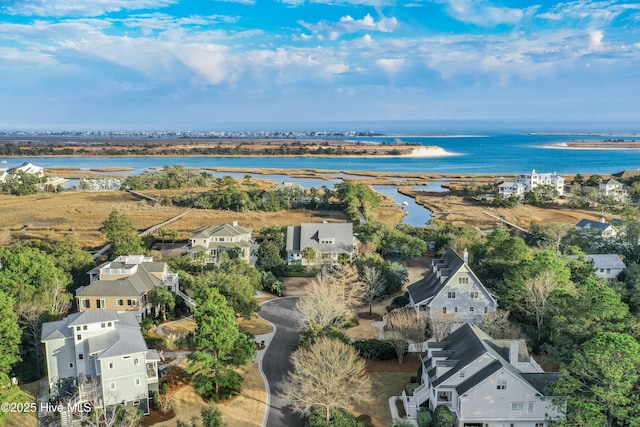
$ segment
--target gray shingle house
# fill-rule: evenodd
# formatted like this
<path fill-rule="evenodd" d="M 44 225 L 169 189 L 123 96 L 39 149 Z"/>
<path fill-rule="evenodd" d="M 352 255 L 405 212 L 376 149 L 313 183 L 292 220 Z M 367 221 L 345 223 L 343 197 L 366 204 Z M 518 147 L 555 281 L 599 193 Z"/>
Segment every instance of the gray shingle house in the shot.
<path fill-rule="evenodd" d="M 431 265 L 431 269 L 423 279 L 409 286 L 408 290 L 411 306 L 415 309 L 417 314 L 431 315 L 436 314 L 455 314 L 460 321 L 475 322 L 481 315 L 496 311 L 497 303 L 493 297 L 476 276 L 468 265 L 466 258 L 466 250 L 464 257 L 460 257 L 454 250 L 448 249 L 442 257 L 433 259 Z"/>
<path fill-rule="evenodd" d="M 249 263 L 251 252 L 251 247 L 253 243 L 251 236 L 252 229 L 244 227 L 238 225 L 237 221 L 233 221 L 232 225 L 228 223 L 220 225 L 202 227 L 194 231 L 189 241 L 190 246 L 189 251 L 190 256 L 194 257 L 197 252 L 205 252 L 207 263 L 217 263 L 219 253 L 231 250 L 237 250 L 241 258 Z"/>
<path fill-rule="evenodd" d="M 605 222 L 603 217 L 600 221 L 585 219 L 580 220 L 576 225 L 576 229 L 582 234 L 593 233 L 600 235 L 603 237 L 608 238 L 614 237 L 618 234 L 618 230 L 611 224 Z"/>
<path fill-rule="evenodd" d="M 584 260 L 592 262 L 595 274 L 599 277 L 606 278 L 609 282 L 613 282 L 626 267 L 626 266 L 619 254 L 588 254 L 584 256 Z M 578 259 L 578 256 L 569 256 L 569 258 Z"/>
<path fill-rule="evenodd" d="M 140 255 L 132 255 L 128 256 L 121 256 L 112 261 L 103 264 L 89 271 L 90 285 L 76 289 L 76 298 L 79 310 L 84 311 L 96 309 L 109 309 L 121 312 L 127 311 L 134 312 L 140 322 L 147 316 L 155 313 L 150 300 L 153 289 L 162 286 L 169 288 L 173 293 L 180 294 L 189 304 L 188 297 L 179 291 L 179 280 L 177 274 L 168 270 L 168 265 L 163 262 L 154 262 L 152 257 L 147 257 Z"/>
<path fill-rule="evenodd" d="M 495 340 L 474 325 L 465 324 L 439 342 L 429 342 L 427 350 L 422 356 L 422 366 L 421 385 L 414 390 L 413 396 L 407 396 L 404 392 L 402 397 L 409 417 L 415 417 L 420 406 L 432 409 L 440 405 L 446 406 L 453 413 L 455 427 L 545 427 L 549 420 L 564 417 L 562 410 L 554 405 L 549 386 L 559 378 L 559 373 L 546 373 L 529 355 L 524 340 Z"/>
<path fill-rule="evenodd" d="M 287 260 L 288 264 L 318 265 L 319 264 L 333 264 L 337 263 L 341 255 L 348 256 L 351 260 L 354 256 L 359 242 L 353 234 L 353 223 L 304 223 L 299 226 L 288 226 L 287 231 L 286 242 Z M 303 258 L 302 254 L 305 248 L 312 248 L 315 253 L 315 259 L 308 260 Z"/>
<path fill-rule="evenodd" d="M 147 415 L 149 411 L 149 393 L 158 390 L 158 374 L 157 365 L 160 360 L 157 350 L 149 350 L 144 340 L 134 313 L 129 312 L 119 313 L 113 310 L 100 309 L 75 313 L 59 321 L 43 323 L 42 328 L 41 342 L 44 343 L 50 399 L 55 402 L 64 402 L 76 404 L 86 402 L 106 408 L 123 403 L 137 407 Z"/>

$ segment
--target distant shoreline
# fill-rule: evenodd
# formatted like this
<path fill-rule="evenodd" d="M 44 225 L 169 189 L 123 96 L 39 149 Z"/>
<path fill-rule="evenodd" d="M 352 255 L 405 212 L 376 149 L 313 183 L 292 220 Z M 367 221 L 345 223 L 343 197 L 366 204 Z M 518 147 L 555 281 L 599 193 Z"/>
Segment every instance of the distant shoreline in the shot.
<path fill-rule="evenodd" d="M 575 150 L 601 150 L 605 151 L 610 150 L 640 150 L 640 141 L 618 141 L 571 141 L 556 143 L 539 145 L 540 148 Z"/>

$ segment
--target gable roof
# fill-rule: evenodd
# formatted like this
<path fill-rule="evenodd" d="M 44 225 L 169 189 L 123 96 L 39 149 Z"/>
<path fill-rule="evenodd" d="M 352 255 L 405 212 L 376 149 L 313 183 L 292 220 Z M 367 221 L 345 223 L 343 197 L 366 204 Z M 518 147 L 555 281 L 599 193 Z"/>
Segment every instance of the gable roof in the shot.
<path fill-rule="evenodd" d="M 227 223 L 221 225 L 207 226 L 202 227 L 196 230 L 192 234 L 192 238 L 200 238 L 221 237 L 236 236 L 246 234 L 251 234 L 252 229 Z"/>
<path fill-rule="evenodd" d="M 134 297 L 142 295 L 158 286 L 162 285 L 162 280 L 150 273 L 163 271 L 165 263 L 159 263 L 144 263 L 139 265 L 137 271 L 130 276 L 125 277 L 113 280 L 96 280 L 76 294 L 79 297 L 100 296 L 121 297 Z M 158 270 L 159 265 L 162 265 L 162 269 Z"/>
<path fill-rule="evenodd" d="M 353 233 L 353 224 L 349 222 L 345 223 L 303 223 L 299 226 L 290 226 L 287 228 L 286 251 L 297 251 L 302 250 L 307 247 L 311 247 L 318 253 L 324 252 L 339 253 L 351 253 L 353 250 L 353 244 L 354 240 Z M 333 243 L 321 243 L 322 240 L 329 240 L 333 240 Z"/>
<path fill-rule="evenodd" d="M 597 221 L 586 219 L 581 219 L 576 225 L 577 228 L 588 229 L 595 229 L 603 231 L 607 229 L 612 226 L 610 224 L 599 221 Z"/>
<path fill-rule="evenodd" d="M 119 313 L 114 310 L 100 309 L 74 313 L 59 321 L 47 322 L 42 324 L 41 342 L 59 339 L 64 339 L 73 337 L 73 327 L 81 325 L 85 325 L 113 321 L 116 328 L 123 326 L 128 326 L 139 330 L 138 323 L 134 313 Z"/>
<path fill-rule="evenodd" d="M 118 325 L 116 328 L 104 334 L 89 338 L 87 341 L 89 354 L 96 354 L 98 359 L 117 356 L 126 355 L 134 353 L 146 353 L 148 349 L 143 337 L 138 326 L 122 325 Z"/>
<path fill-rule="evenodd" d="M 593 261 L 594 268 L 598 269 L 602 268 L 607 269 L 623 269 L 627 268 L 619 254 L 585 254 L 583 258 L 587 261 Z M 575 259 L 581 258 L 577 255 L 569 255 L 568 258 Z"/>
<path fill-rule="evenodd" d="M 449 282 L 451 278 L 464 266 L 466 265 L 469 272 L 472 276 L 483 289 L 492 301 L 494 299 L 486 289 L 465 262 L 453 249 L 449 248 L 441 258 L 432 260 L 432 266 L 436 267 L 437 272 L 431 271 L 421 280 L 411 285 L 407 288 L 412 300 L 416 304 L 429 300 L 436 296 Z M 443 275 L 446 279 L 442 280 Z"/>
<path fill-rule="evenodd" d="M 553 381 L 557 380 L 559 374 L 542 372 L 524 373 L 510 363 L 508 359 L 508 340 L 494 340 L 475 325 L 466 323 L 446 337 L 442 343 L 429 343 L 429 347 L 434 347 L 433 355 L 447 358 L 443 361 L 437 361 L 441 364 L 452 367 L 435 379 L 435 369 L 430 369 L 431 359 L 423 360 L 424 368 L 429 370 L 429 375 L 433 378 L 431 384 L 435 387 L 454 376 L 475 360 L 486 354 L 493 360 L 477 372 L 467 378 L 456 386 L 456 391 L 461 395 L 478 385 L 499 370 L 506 369 L 514 376 L 540 393 L 548 392 L 548 385 Z M 525 352 L 519 351 L 518 360 L 522 360 L 528 353 L 525 348 Z"/>

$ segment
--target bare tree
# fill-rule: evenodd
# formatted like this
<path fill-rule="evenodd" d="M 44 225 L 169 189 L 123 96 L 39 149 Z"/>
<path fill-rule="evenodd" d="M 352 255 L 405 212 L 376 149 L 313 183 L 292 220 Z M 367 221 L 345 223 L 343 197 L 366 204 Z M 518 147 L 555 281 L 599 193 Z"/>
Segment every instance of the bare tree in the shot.
<path fill-rule="evenodd" d="M 364 294 L 363 299 L 369 306 L 369 315 L 372 315 L 372 305 L 374 301 L 384 294 L 386 282 L 379 270 L 373 267 L 365 266 L 360 279 L 364 286 Z"/>
<path fill-rule="evenodd" d="M 522 337 L 522 331 L 518 325 L 509 320 L 510 311 L 506 310 L 496 310 L 496 311 L 483 315 L 478 325 L 485 333 L 496 339 L 516 339 Z"/>
<path fill-rule="evenodd" d="M 448 335 L 452 332 L 454 325 L 461 322 L 460 318 L 457 314 L 453 313 L 434 313 L 429 316 L 428 320 L 432 334 L 432 337 L 437 341 L 441 341 Z"/>
<path fill-rule="evenodd" d="M 371 387 L 371 381 L 366 369 L 366 362 L 358 356 L 357 351 L 351 346 L 342 342 L 323 337 L 307 348 L 303 348 L 295 352 L 291 357 L 293 368 L 284 384 L 282 397 L 292 403 L 294 410 L 302 414 L 308 414 L 318 407 L 326 410 L 326 419 L 330 420 L 330 408 L 341 407 L 351 408 L 354 403 L 367 400 L 369 396 Z"/>
<path fill-rule="evenodd" d="M 70 310 L 72 295 L 67 292 L 65 282 L 59 278 L 53 278 L 54 281 L 44 288 L 43 300 L 47 305 L 50 313 L 56 315 L 64 315 Z"/>
<path fill-rule="evenodd" d="M 422 343 L 426 340 L 427 320 L 424 316 L 417 316 L 415 311 L 409 307 L 404 309 L 396 310 L 389 313 L 386 318 L 386 325 L 387 329 L 391 334 L 393 339 L 389 340 L 396 350 L 399 363 L 403 362 L 405 350 L 407 343 Z M 405 343 L 403 347 L 401 341 Z"/>
<path fill-rule="evenodd" d="M 40 342 L 42 326 L 42 318 L 45 312 L 45 309 L 41 301 L 33 300 L 35 301 L 23 302 L 17 303 L 16 310 L 18 316 L 20 325 L 24 332 L 27 344 L 31 349 L 35 357 L 37 366 L 35 368 L 39 375 L 40 374 L 43 361 L 42 346 Z"/>
<path fill-rule="evenodd" d="M 296 306 L 301 314 L 301 327 L 316 330 L 326 329 L 331 326 L 336 326 L 341 324 L 348 318 L 351 313 L 350 309 L 344 302 L 340 295 L 334 292 L 333 288 L 325 285 L 320 282 L 316 282 L 311 284 L 306 294 L 298 302 Z"/>
<path fill-rule="evenodd" d="M 527 295 L 520 307 L 524 312 L 535 317 L 536 323 L 538 342 L 540 339 L 541 332 L 544 322 L 544 317 L 547 309 L 546 305 L 550 295 L 555 291 L 562 288 L 562 286 L 550 271 L 544 271 L 543 272 L 525 281 L 524 287 Z"/>
<path fill-rule="evenodd" d="M 360 280 L 358 271 L 356 267 L 351 265 L 346 265 L 338 264 L 331 267 L 327 274 L 325 272 L 319 280 L 324 285 L 331 287 L 338 295 L 346 306 L 350 308 L 356 307 L 361 301 L 365 290 L 363 284 Z"/>

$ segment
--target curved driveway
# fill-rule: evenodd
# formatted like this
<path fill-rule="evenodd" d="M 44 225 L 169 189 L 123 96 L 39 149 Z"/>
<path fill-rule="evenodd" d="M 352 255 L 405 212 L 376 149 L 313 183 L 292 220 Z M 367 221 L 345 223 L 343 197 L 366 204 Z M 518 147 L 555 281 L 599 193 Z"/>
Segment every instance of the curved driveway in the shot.
<path fill-rule="evenodd" d="M 274 325 L 276 329 L 275 334 L 264 354 L 262 360 L 262 370 L 267 380 L 268 391 L 270 395 L 270 403 L 268 408 L 268 415 L 264 427 L 304 427 L 304 419 L 298 414 L 293 412 L 287 401 L 280 397 L 283 381 L 291 367 L 290 357 L 294 347 L 298 340 L 298 324 L 299 314 L 295 307 L 298 297 L 284 297 L 265 302 L 261 307 L 260 316 Z"/>

